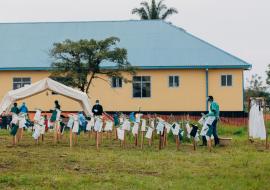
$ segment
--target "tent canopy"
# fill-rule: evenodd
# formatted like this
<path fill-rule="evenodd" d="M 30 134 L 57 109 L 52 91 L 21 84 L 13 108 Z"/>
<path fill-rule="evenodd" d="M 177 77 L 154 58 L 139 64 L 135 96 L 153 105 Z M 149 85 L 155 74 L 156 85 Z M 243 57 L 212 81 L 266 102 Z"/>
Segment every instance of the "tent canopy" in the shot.
<path fill-rule="evenodd" d="M 14 90 L 8 92 L 3 99 L 0 105 L 0 114 L 9 109 L 12 105 L 14 103 L 19 100 L 29 97 L 42 92 L 49 89 L 57 93 L 76 100 L 80 102 L 85 114 L 89 116 L 92 115 L 91 109 L 91 105 L 88 98 L 87 94 L 80 91 L 64 85 L 49 78 L 44 79 L 30 85 Z"/>

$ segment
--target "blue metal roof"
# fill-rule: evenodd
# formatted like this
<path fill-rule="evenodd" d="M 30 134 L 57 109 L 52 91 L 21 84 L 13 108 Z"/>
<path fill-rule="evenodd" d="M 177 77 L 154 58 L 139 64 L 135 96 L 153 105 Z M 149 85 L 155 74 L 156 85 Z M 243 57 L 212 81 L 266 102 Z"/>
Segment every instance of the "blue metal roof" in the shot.
<path fill-rule="evenodd" d="M 200 39 L 188 33 L 184 30 L 161 20 L 139 21 L 132 20 L 128 21 L 103 21 L 81 22 L 54 22 L 32 23 L 0 23 L 0 70 L 44 70 L 49 69 L 52 60 L 49 56 L 49 51 L 55 42 L 61 42 L 67 39 L 75 40 L 84 39 L 95 39 L 100 40 L 112 36 L 119 37 L 121 41 L 118 46 L 128 49 L 128 60 L 133 65 L 145 69 L 204 68 L 237 68 L 250 69 L 251 65 L 240 59 Z M 109 66 L 108 63 L 103 63 L 104 67 Z"/>

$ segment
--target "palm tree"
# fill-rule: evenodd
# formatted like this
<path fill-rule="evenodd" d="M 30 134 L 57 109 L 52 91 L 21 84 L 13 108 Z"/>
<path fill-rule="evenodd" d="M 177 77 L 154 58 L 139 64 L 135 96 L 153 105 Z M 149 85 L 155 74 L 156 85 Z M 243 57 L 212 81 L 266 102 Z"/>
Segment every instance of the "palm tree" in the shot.
<path fill-rule="evenodd" d="M 139 8 L 135 8 L 132 10 L 132 14 L 137 14 L 142 20 L 161 19 L 165 20 L 168 16 L 178 13 L 177 9 L 173 8 L 167 8 L 167 6 L 162 2 L 165 0 L 160 0 L 158 3 L 154 0 L 152 0 L 151 5 L 149 5 L 149 3 L 145 1 L 141 2 L 141 7 Z"/>

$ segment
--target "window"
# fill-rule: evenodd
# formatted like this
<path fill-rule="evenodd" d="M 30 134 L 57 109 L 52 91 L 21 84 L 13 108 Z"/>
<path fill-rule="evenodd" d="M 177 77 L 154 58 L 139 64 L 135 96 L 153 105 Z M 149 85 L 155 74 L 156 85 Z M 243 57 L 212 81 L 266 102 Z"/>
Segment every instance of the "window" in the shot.
<path fill-rule="evenodd" d="M 133 79 L 133 97 L 136 98 L 140 98 L 151 97 L 151 77 L 149 76 L 134 76 Z"/>
<path fill-rule="evenodd" d="M 221 86 L 232 86 L 232 75 L 222 75 L 221 78 Z"/>
<path fill-rule="evenodd" d="M 28 78 L 13 78 L 13 90 L 18 89 L 27 85 L 30 85 L 31 83 L 31 78 L 27 77 Z"/>
<path fill-rule="evenodd" d="M 169 87 L 179 87 L 179 76 L 169 76 Z"/>
<path fill-rule="evenodd" d="M 116 77 L 112 77 L 111 82 L 112 89 L 113 88 L 121 88 L 122 86 L 122 78 Z"/>

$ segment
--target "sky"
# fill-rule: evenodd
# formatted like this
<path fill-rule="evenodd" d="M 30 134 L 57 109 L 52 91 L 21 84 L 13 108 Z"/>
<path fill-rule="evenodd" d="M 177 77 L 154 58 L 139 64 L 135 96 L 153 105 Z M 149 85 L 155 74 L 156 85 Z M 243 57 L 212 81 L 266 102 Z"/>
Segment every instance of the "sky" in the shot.
<path fill-rule="evenodd" d="M 165 0 L 166 6 L 178 8 L 179 14 L 169 17 L 168 21 L 179 27 L 183 28 L 188 32 L 244 60 L 253 65 L 252 71 L 246 71 L 245 78 L 249 78 L 253 74 L 258 74 L 266 78 L 265 71 L 270 63 L 270 0 Z M 139 6 L 141 0 L 0 0 L 0 22 L 33 22 L 56 21 L 83 21 L 122 20 L 138 19 L 138 16 L 130 14 L 132 9 Z"/>

